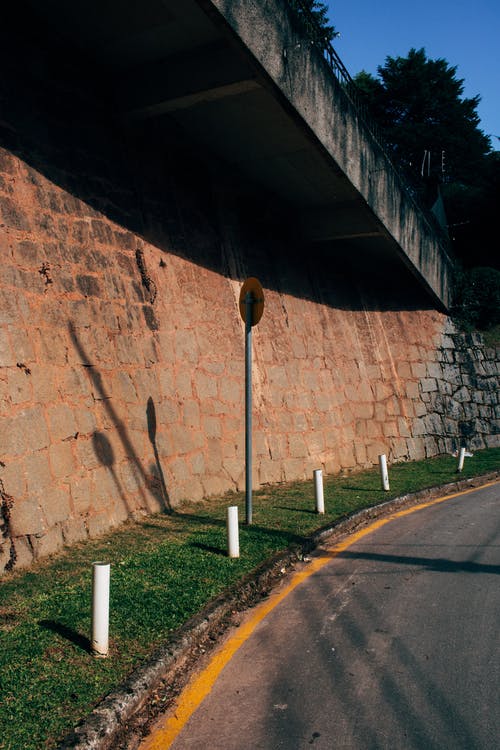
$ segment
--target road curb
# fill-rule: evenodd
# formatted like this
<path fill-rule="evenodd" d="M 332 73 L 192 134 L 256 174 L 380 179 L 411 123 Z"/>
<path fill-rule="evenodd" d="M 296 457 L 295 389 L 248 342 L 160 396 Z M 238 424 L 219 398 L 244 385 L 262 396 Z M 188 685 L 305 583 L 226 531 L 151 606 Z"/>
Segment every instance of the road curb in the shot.
<path fill-rule="evenodd" d="M 146 663 L 134 670 L 127 680 L 106 697 L 63 741 L 56 750 L 132 750 L 139 742 L 143 729 L 150 720 L 167 709 L 180 691 L 194 665 L 206 655 L 230 626 L 237 624 L 239 615 L 265 597 L 293 568 L 305 555 L 312 552 L 328 539 L 344 535 L 382 516 L 436 497 L 479 487 L 500 477 L 500 470 L 483 476 L 465 479 L 402 496 L 372 507 L 357 511 L 317 531 L 299 548 L 289 549 L 266 561 L 232 588 L 208 604 L 203 610 L 193 617 L 154 652 Z"/>

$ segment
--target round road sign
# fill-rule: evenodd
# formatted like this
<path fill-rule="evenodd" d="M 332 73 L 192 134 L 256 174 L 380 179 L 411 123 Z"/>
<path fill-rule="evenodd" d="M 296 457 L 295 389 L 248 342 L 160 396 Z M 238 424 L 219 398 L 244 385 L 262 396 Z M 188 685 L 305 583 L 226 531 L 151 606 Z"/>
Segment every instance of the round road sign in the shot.
<path fill-rule="evenodd" d="M 243 320 L 246 324 L 247 299 L 247 295 L 250 295 L 252 314 L 252 319 L 249 325 L 254 326 L 259 322 L 262 316 L 264 307 L 264 296 L 261 284 L 260 283 L 257 278 L 251 277 L 244 282 L 240 292 L 239 303 L 240 314 Z"/>

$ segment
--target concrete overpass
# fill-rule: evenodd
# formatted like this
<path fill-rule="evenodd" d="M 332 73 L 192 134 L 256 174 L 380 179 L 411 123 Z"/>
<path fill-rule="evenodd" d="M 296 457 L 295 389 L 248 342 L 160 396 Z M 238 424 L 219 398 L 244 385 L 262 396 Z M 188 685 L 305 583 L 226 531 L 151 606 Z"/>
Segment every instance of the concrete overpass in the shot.
<path fill-rule="evenodd" d="M 338 262 L 387 274 L 387 285 L 400 269 L 407 268 L 441 308 L 449 307 L 451 264 L 442 237 L 414 201 L 349 95 L 349 90 L 297 19 L 289 0 L 111 0 L 104 2 L 49 0 L 43 4 L 28 0 L 28 4 L 46 30 L 91 69 L 105 95 L 110 114 L 129 127 L 146 119 L 156 118 L 159 129 L 165 121 L 173 122 L 193 140 L 235 167 L 242 175 L 289 205 L 302 230 L 304 241 L 320 246 L 322 252 L 336 255 Z"/>

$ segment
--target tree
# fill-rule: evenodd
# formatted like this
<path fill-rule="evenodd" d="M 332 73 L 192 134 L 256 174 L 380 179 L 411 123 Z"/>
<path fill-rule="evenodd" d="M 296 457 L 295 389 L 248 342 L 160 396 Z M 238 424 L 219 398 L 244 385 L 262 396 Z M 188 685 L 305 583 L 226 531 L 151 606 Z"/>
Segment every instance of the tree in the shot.
<path fill-rule="evenodd" d="M 334 27 L 330 22 L 328 12 L 328 6 L 324 3 L 317 0 L 291 0 L 291 4 L 296 10 L 308 29 L 308 35 L 315 41 L 320 42 L 331 42 L 337 34 Z"/>
<path fill-rule="evenodd" d="M 467 330 L 478 328 L 484 331 L 500 325 L 500 271 L 490 267 L 476 267 L 468 272 L 460 273 L 455 290 L 454 315 L 463 328 Z"/>
<path fill-rule="evenodd" d="M 489 266 L 500 270 L 500 256 L 498 240 L 498 208 L 500 204 L 500 152 L 494 151 L 485 156 L 477 165 L 477 173 L 469 183 L 446 183 L 443 187 L 450 237 L 456 252 L 466 267 L 481 266 Z"/>
<path fill-rule="evenodd" d="M 481 97 L 463 98 L 464 80 L 456 78 L 457 68 L 443 59 L 430 60 L 423 49 L 411 49 L 407 57 L 387 57 L 384 65 L 378 67 L 378 79 L 363 70 L 354 80 L 366 98 L 373 115 L 378 122 L 397 161 L 416 178 L 438 176 L 447 182 L 463 182 L 468 184 L 474 181 L 478 164 L 491 149 L 489 140 L 480 129 L 477 107 Z"/>
<path fill-rule="evenodd" d="M 387 57 L 384 66 L 379 66 L 377 78 L 362 70 L 354 80 L 378 124 L 396 162 L 408 176 L 420 198 L 430 207 L 435 199 L 438 184 L 443 198 L 452 247 L 466 269 L 477 265 L 500 269 L 500 255 L 498 251 L 496 213 L 500 204 L 500 160 L 498 152 L 493 152 L 488 137 L 480 130 L 477 109 L 479 97 L 463 98 L 464 81 L 456 77 L 457 69 L 443 59 L 430 60 L 423 49 L 411 49 L 407 57 Z"/>

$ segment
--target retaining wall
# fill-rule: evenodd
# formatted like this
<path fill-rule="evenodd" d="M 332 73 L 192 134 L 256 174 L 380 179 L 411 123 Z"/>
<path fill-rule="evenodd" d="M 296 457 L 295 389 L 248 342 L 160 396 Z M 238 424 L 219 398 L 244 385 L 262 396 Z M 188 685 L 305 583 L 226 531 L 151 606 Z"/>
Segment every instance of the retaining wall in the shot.
<path fill-rule="evenodd" d="M 265 314 L 254 334 L 254 482 L 259 484 L 305 478 L 318 466 L 331 473 L 375 464 L 379 453 L 386 452 L 390 461 L 414 459 L 454 449 L 465 436 L 473 448 L 498 444 L 498 358 L 475 338 L 461 339 L 410 277 L 402 284 L 351 273 L 317 249 L 302 245 L 291 210 L 246 184 L 222 164 L 199 152 L 173 129 L 125 131 L 103 119 L 96 101 L 66 73 L 49 87 L 40 67 L 9 56 L 9 47 L 3 47 L 2 118 L 0 125 L 0 446 L 0 571 L 21 567 L 66 545 L 97 535 L 137 513 L 168 511 L 185 498 L 196 500 L 244 486 L 243 400 L 244 396 L 244 334 L 237 303 L 241 282 L 249 275 L 259 276 L 266 294 Z"/>

